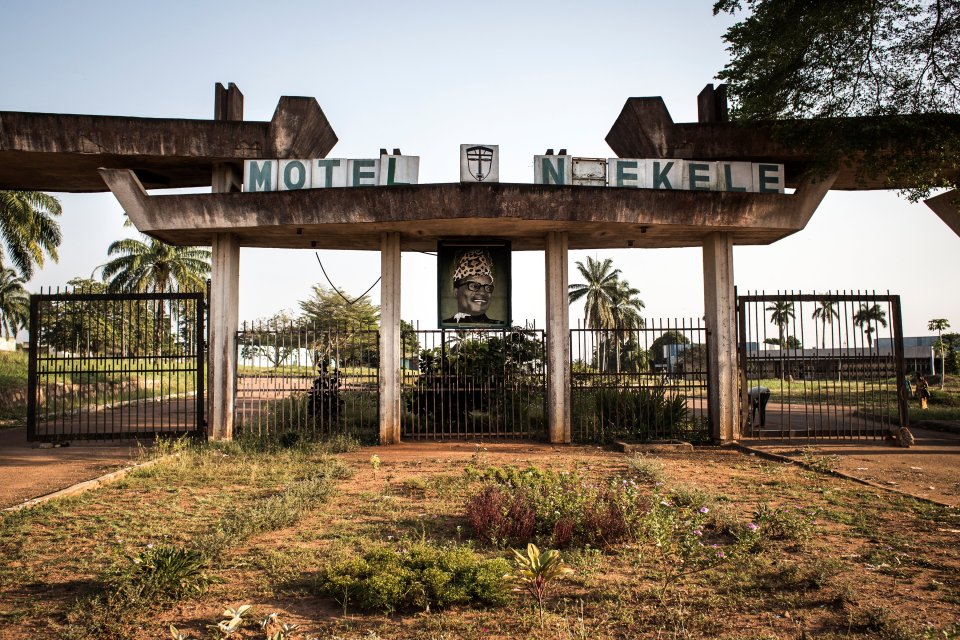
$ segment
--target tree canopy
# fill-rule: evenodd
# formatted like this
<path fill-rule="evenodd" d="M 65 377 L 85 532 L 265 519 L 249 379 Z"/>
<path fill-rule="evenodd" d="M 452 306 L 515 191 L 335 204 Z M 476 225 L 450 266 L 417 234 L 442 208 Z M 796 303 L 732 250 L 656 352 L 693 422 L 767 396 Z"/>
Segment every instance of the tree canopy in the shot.
<path fill-rule="evenodd" d="M 109 290 L 138 292 L 149 291 L 164 292 L 176 289 L 183 291 L 202 291 L 211 268 L 210 264 L 211 254 L 209 250 L 192 247 L 172 246 L 151 238 L 145 240 L 123 239 L 112 243 L 108 248 L 108 255 L 115 257 L 103 266 L 103 279 L 109 282 Z"/>
<path fill-rule="evenodd" d="M 800 144 L 817 151 L 816 164 L 824 169 L 854 155 L 862 159 L 861 176 L 874 178 L 886 173 L 893 183 L 915 185 L 905 191 L 914 199 L 926 196 L 932 188 L 957 187 L 960 152 L 960 119 L 939 117 L 960 112 L 960 0 L 817 0 L 718 0 L 713 13 L 745 14 L 725 34 L 731 59 L 717 77 L 726 82 L 733 119 L 748 121 L 780 121 L 773 133 L 785 143 Z"/>
<path fill-rule="evenodd" d="M 58 259 L 57 248 L 61 241 L 61 229 L 53 217 L 61 214 L 60 202 L 54 197 L 42 192 L 20 191 L 0 191 L 0 238 L 3 246 L 0 250 L 0 266 L 8 259 L 25 279 L 31 278 L 35 266 L 43 266 L 46 255 L 55 261 Z"/>

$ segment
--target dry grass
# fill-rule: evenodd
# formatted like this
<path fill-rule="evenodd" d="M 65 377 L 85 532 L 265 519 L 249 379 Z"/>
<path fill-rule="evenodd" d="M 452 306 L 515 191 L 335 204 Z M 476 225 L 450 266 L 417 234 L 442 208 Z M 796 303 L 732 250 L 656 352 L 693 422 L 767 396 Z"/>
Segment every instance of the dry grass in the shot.
<path fill-rule="evenodd" d="M 582 547 L 563 554 L 576 573 L 550 593 L 542 629 L 529 600 L 519 595 L 504 607 L 489 609 L 458 608 L 425 614 L 389 615 L 355 612 L 314 594 L 317 572 L 330 560 L 377 544 L 402 545 L 405 539 L 470 542 L 472 536 L 463 514 L 466 500 L 481 487 L 476 470 L 506 464 L 575 471 L 587 480 L 601 480 L 628 473 L 629 457 L 591 447 L 561 448 L 525 443 L 488 445 L 428 444 L 366 449 L 337 456 L 354 474 L 339 481 L 332 499 L 305 507 L 291 524 L 234 540 L 211 570 L 218 581 L 201 597 L 148 612 L 122 630 L 130 638 L 163 638 L 171 622 L 192 638 L 206 637 L 224 607 L 252 603 L 259 617 L 275 611 L 283 622 L 300 624 L 296 638 L 622 638 L 626 637 L 831 638 L 956 638 L 960 595 L 960 551 L 956 544 L 958 513 L 874 491 L 833 478 L 728 451 L 708 450 L 659 457 L 664 490 L 673 489 L 684 499 L 710 502 L 711 524 L 719 530 L 752 520 L 758 505 L 819 510 L 814 532 L 808 539 L 770 539 L 764 550 L 700 573 L 679 577 L 661 601 L 655 569 L 644 541 L 621 544 L 605 551 Z M 267 496 L 281 494 L 326 459 L 324 453 L 308 450 L 261 452 L 233 448 L 197 450 L 115 486 L 4 520 L 0 549 L 0 638 L 77 636 L 68 621 L 77 601 L 96 593 L 108 568 L 124 563 L 126 555 L 152 541 L 188 544 L 231 513 L 240 513 Z M 508 551 L 476 542 L 473 546 L 486 557 L 507 557 Z M 253 624 L 234 637 L 262 637 Z M 370 466 L 374 450 L 382 461 L 378 470 Z"/>

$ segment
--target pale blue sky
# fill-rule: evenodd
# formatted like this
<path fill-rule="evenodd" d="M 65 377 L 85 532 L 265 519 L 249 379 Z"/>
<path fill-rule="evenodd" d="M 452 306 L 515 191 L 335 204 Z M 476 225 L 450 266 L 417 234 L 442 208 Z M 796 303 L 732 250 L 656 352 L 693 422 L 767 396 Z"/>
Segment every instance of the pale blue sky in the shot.
<path fill-rule="evenodd" d="M 533 182 L 532 157 L 548 148 L 566 147 L 575 156 L 612 157 L 604 138 L 627 97 L 662 95 L 675 121 L 696 120 L 696 96 L 727 60 L 721 36 L 732 19 L 711 16 L 711 0 L 662 2 L 272 2 L 63 2 L 3 0 L 0 57 L 5 62 L 0 110 L 201 118 L 212 117 L 214 82 L 236 82 L 244 94 L 246 119 L 269 120 L 281 94 L 315 96 L 340 138 L 332 157 L 372 157 L 383 146 L 421 157 L 420 182 L 453 182 L 458 179 L 457 154 L 461 142 L 500 144 L 502 182 Z M 960 266 L 960 241 L 926 206 L 909 204 L 892 193 L 831 193 L 805 230 L 772 246 L 735 248 L 735 278 L 740 290 L 888 289 L 903 296 L 906 334 L 925 334 L 927 319 L 944 316 L 960 329 L 960 298 L 955 280 Z M 592 251 L 598 257 L 612 257 L 646 302 L 648 317 L 689 317 L 703 314 L 701 252 L 697 249 Z M 106 245 L 124 233 L 119 206 L 110 194 L 64 196 L 62 261 L 39 272 L 30 287 L 60 285 L 73 276 L 86 276 L 106 259 Z M 243 250 L 241 260 L 241 319 L 253 319 L 295 306 L 323 278 L 312 251 Z M 404 254 L 402 316 L 431 328 L 437 319 L 434 258 L 418 254 Z M 544 318 L 542 253 L 519 253 L 514 256 L 514 321 Z M 356 294 L 366 289 L 380 274 L 377 253 L 328 251 L 320 255 L 337 285 Z"/>

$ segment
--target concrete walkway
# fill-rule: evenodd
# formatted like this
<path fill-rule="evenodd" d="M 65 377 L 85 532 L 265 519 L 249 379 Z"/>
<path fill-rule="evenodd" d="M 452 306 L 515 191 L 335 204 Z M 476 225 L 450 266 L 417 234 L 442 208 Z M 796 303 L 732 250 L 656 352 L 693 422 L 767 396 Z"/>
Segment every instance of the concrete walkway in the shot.
<path fill-rule="evenodd" d="M 25 426 L 0 430 L 0 508 L 10 507 L 31 499 L 62 489 L 82 481 L 90 480 L 137 462 L 139 458 L 139 449 L 136 441 L 75 441 L 64 447 L 40 448 L 37 443 L 28 443 Z"/>

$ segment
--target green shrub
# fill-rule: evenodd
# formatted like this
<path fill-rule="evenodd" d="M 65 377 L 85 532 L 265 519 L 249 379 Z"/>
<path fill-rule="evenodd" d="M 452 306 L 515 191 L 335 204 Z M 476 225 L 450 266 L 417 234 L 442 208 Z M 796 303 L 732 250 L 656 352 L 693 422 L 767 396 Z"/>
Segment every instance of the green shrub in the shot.
<path fill-rule="evenodd" d="M 816 531 L 816 518 L 819 512 L 817 509 L 804 509 L 800 507 L 783 506 L 772 508 L 765 503 L 760 503 L 754 512 L 753 517 L 759 534 L 764 538 L 772 540 L 780 540 L 792 542 L 802 545 L 808 541 Z"/>
<path fill-rule="evenodd" d="M 668 397 L 665 386 L 633 389 L 599 389 L 595 397 L 595 410 L 606 422 L 611 423 L 619 430 L 639 440 L 648 440 L 661 438 L 686 421 L 688 416 L 686 396 L 680 394 Z"/>
<path fill-rule="evenodd" d="M 550 546 L 563 548 L 583 544 L 608 546 L 621 540 L 634 537 L 639 520 L 647 506 L 646 494 L 633 479 L 615 478 L 607 482 L 587 483 L 575 473 L 560 473 L 532 468 L 499 467 L 485 470 L 481 475 L 488 479 L 488 484 L 468 500 L 466 507 L 467 518 L 480 539 L 501 546 L 511 544 L 525 544 L 536 538 L 549 542 Z"/>
<path fill-rule="evenodd" d="M 123 593 L 124 599 L 130 602 L 175 602 L 184 598 L 202 595 L 214 580 L 208 573 L 209 563 L 207 558 L 199 551 L 167 545 L 149 547 L 131 559 L 131 564 L 120 573 L 116 581 L 117 590 Z"/>
<path fill-rule="evenodd" d="M 467 547 L 458 545 L 440 546 L 425 541 L 394 547 L 378 547 L 359 555 L 353 555 L 332 563 L 321 570 L 316 587 L 320 594 L 335 599 L 346 610 L 351 606 L 361 609 L 386 612 L 420 610 L 429 611 L 432 607 L 441 608 L 456 604 L 493 605 L 503 604 L 508 599 L 508 590 L 504 582 L 504 576 L 511 568 L 504 559 L 484 560 Z"/>

